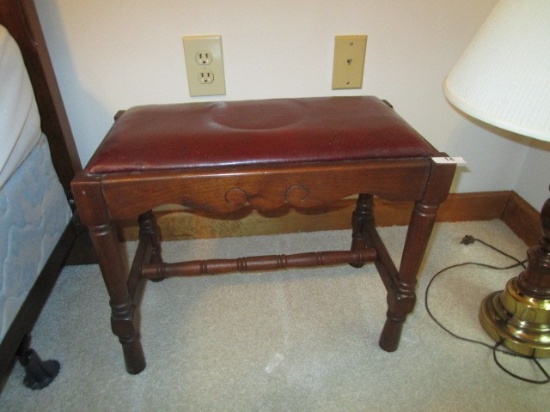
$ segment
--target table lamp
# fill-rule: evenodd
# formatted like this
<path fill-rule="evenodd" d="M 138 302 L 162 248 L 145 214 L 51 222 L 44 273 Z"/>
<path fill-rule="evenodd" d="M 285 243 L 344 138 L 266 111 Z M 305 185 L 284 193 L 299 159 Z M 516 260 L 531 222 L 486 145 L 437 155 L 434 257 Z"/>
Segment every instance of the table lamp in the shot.
<path fill-rule="evenodd" d="M 449 102 L 461 111 L 484 122 L 521 135 L 550 142 L 550 0 L 501 0 L 495 7 L 446 80 L 444 86 L 444 92 Z M 541 213 L 542 237 L 538 245 L 528 249 L 528 267 L 518 276 L 508 281 L 504 290 L 492 293 L 483 300 L 480 311 L 480 322 L 491 338 L 513 351 L 527 356 L 540 357 L 550 357 L 550 198 L 543 205 Z"/>

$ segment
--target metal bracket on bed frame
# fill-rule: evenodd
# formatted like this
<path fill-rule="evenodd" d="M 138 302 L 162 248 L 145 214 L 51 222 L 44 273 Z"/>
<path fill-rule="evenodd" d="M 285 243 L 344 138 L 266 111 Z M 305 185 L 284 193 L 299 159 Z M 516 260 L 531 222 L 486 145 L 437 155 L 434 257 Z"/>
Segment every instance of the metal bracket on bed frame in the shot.
<path fill-rule="evenodd" d="M 33 390 L 45 388 L 52 382 L 58 374 L 60 369 L 60 363 L 55 360 L 42 361 L 36 352 L 30 348 L 30 336 L 26 334 L 17 353 L 18 360 L 25 369 L 25 376 L 23 382 L 25 386 Z"/>

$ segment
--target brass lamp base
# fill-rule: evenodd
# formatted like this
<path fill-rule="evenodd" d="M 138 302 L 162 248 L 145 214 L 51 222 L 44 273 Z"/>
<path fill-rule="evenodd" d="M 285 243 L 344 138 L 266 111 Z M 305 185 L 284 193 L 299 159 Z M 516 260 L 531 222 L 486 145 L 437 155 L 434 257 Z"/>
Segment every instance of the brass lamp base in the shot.
<path fill-rule="evenodd" d="M 508 281 L 505 290 L 492 293 L 483 300 L 479 315 L 480 321 L 484 329 L 493 340 L 500 342 L 509 349 L 522 355 L 543 358 L 550 358 L 550 199 L 548 199 L 542 209 L 541 218 L 543 236 L 538 246 L 530 248 L 528 252 L 528 268 L 518 276 Z"/>
<path fill-rule="evenodd" d="M 489 336 L 497 342 L 501 341 L 504 346 L 513 351 L 526 356 L 533 356 L 539 358 L 550 358 L 550 299 L 538 299 L 523 295 L 516 286 L 517 277 L 508 282 L 504 291 L 494 292 L 485 298 L 482 303 L 479 315 L 481 324 Z"/>

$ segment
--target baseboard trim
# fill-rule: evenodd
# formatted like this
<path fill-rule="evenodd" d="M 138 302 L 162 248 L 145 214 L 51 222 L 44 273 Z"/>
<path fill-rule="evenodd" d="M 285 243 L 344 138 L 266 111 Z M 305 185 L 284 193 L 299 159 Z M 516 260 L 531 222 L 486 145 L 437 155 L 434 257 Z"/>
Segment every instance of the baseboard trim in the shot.
<path fill-rule="evenodd" d="M 299 210 L 288 207 L 268 212 L 260 212 L 245 208 L 228 215 L 216 215 L 188 210 L 160 210 L 155 212 L 163 239 L 170 240 L 243 236 L 348 229 L 351 223 L 351 214 L 355 206 L 355 199 L 345 199 L 321 208 Z M 487 192 L 450 194 L 448 198 L 441 206 L 438 215 L 438 222 L 480 221 L 485 220 L 502 219 L 521 238 L 529 245 L 536 244 L 540 235 L 539 213 L 513 191 Z M 377 225 L 381 226 L 408 225 L 413 202 L 391 202 L 381 199 L 375 199 L 375 213 Z M 128 222 L 122 222 L 120 236 L 125 240 L 135 240 L 138 236 L 138 227 Z"/>

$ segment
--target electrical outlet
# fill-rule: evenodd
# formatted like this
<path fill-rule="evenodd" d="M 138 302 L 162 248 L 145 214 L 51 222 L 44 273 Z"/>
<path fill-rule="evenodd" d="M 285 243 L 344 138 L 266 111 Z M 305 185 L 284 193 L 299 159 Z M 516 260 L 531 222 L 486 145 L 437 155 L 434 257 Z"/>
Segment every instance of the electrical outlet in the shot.
<path fill-rule="evenodd" d="M 332 89 L 358 89 L 362 88 L 365 58 L 367 39 L 367 35 L 345 35 L 345 36 L 335 36 L 334 60 L 333 69 Z"/>
<path fill-rule="evenodd" d="M 204 85 L 205 84 L 212 84 L 214 81 L 214 76 L 211 70 L 203 70 L 199 72 L 199 82 Z"/>
<path fill-rule="evenodd" d="M 222 45 L 221 36 L 217 35 L 210 36 L 183 36 L 184 51 L 190 96 L 198 96 L 221 95 L 226 94 L 224 71 Z"/>
<path fill-rule="evenodd" d="M 208 50 L 199 50 L 195 55 L 195 61 L 200 65 L 208 65 L 212 63 L 212 53 Z"/>

